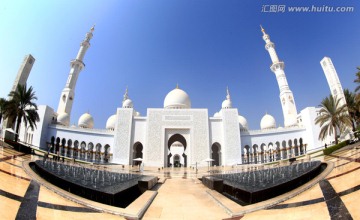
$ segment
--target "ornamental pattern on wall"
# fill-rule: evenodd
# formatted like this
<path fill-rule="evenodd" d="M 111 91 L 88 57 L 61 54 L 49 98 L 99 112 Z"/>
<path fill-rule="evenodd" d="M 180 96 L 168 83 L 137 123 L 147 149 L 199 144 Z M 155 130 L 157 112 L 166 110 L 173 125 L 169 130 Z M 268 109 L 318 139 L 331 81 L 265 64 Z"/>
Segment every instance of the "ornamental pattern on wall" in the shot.
<path fill-rule="evenodd" d="M 122 163 L 127 164 L 129 163 L 130 147 L 131 130 L 133 114 L 133 109 L 129 108 L 129 109 L 122 108 L 117 110 L 117 121 L 115 126 L 114 145 L 113 154 L 113 158 L 114 162 Z"/>
<path fill-rule="evenodd" d="M 190 160 L 187 164 L 191 164 L 203 160 L 209 156 L 209 136 L 208 117 L 208 113 L 206 109 L 183 109 L 179 110 L 163 109 L 148 109 L 147 145 L 148 143 L 147 152 L 147 163 L 153 164 L 164 165 L 165 161 L 165 147 L 167 147 L 167 143 L 165 131 L 178 130 L 182 133 L 184 129 L 190 131 L 189 137 L 191 145 L 188 154 Z M 175 119 L 177 118 L 181 120 L 165 120 L 168 119 Z"/>

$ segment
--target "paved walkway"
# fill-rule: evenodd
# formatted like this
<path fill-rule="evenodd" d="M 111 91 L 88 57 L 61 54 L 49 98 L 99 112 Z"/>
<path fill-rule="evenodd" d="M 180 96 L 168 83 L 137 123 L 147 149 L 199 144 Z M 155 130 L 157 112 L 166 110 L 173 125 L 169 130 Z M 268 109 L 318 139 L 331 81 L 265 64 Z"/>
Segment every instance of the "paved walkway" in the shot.
<path fill-rule="evenodd" d="M 360 219 L 359 199 L 360 195 L 360 149 L 349 148 L 324 157 L 318 155 L 315 159 L 334 162 L 335 167 L 325 179 L 306 191 L 286 201 L 269 208 L 232 218 L 206 193 L 206 188 L 194 178 L 194 169 L 188 169 L 187 173 L 177 170 L 161 170 L 146 168 L 145 172 L 159 175 L 163 180 L 164 174 L 169 178 L 158 189 L 158 193 L 142 219 L 268 219 Z M 0 195 L 1 219 L 111 219 L 123 219 L 121 217 L 97 211 L 71 201 L 62 197 L 40 185 L 24 172 L 22 165 L 23 160 L 34 160 L 40 157 L 20 153 L 8 148 L 0 147 Z M 201 173 L 206 173 L 206 169 L 202 169 Z M 110 169 L 123 169 L 114 167 Z"/>
<path fill-rule="evenodd" d="M 157 196 L 149 208 L 144 216 L 144 219 L 203 219 L 222 219 L 227 218 L 230 216 L 208 196 L 206 192 L 206 189 L 202 183 L 193 179 L 172 178 L 174 179 L 167 179 L 165 183 L 159 188 Z"/>

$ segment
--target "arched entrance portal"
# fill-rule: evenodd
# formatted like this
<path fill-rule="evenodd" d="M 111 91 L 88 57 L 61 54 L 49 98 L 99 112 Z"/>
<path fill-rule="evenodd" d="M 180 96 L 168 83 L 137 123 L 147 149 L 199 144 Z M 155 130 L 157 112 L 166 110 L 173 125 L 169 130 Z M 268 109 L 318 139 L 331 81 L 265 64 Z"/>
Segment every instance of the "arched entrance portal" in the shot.
<path fill-rule="evenodd" d="M 182 166 L 187 167 L 187 156 L 185 153 L 185 152 L 187 145 L 186 139 L 182 135 L 178 134 L 174 134 L 169 138 L 168 143 L 167 165 L 169 167 L 175 165 L 175 161 L 179 161 L 181 167 Z"/>
<path fill-rule="evenodd" d="M 143 151 L 143 146 L 140 142 L 136 142 L 133 146 L 133 159 L 139 158 L 143 158 L 143 154 L 142 149 Z M 141 162 L 135 161 L 133 161 L 133 165 L 137 165 L 142 163 Z"/>
<path fill-rule="evenodd" d="M 221 145 L 217 142 L 213 144 L 211 148 L 212 154 L 212 158 L 214 161 L 212 162 L 213 166 L 220 166 L 221 164 L 220 157 L 221 159 Z"/>

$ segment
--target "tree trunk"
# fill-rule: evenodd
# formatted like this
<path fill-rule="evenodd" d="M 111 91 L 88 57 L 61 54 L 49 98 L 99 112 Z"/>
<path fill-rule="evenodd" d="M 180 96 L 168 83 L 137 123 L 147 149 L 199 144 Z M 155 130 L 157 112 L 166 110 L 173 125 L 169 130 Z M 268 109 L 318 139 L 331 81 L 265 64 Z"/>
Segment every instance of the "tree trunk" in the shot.
<path fill-rule="evenodd" d="M 356 130 L 355 124 L 355 120 L 353 119 L 351 119 L 352 125 L 352 132 L 355 132 Z M 1 119 L 0 121 L 1 123 Z"/>
<path fill-rule="evenodd" d="M 16 128 L 15 133 L 16 131 L 15 138 L 16 143 L 18 140 L 19 134 L 19 130 L 21 122 L 21 116 L 17 116 L 17 121 Z"/>
<path fill-rule="evenodd" d="M 335 145 L 339 144 L 338 143 L 337 136 L 337 130 L 336 126 L 333 125 L 334 131 L 335 141 Z"/>

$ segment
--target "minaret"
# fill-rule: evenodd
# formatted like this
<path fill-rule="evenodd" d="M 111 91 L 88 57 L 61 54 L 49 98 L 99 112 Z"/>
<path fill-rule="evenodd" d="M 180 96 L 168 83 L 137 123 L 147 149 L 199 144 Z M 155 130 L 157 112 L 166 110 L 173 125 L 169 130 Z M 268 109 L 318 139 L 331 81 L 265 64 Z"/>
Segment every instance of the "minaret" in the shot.
<path fill-rule="evenodd" d="M 340 99 L 339 104 L 342 105 L 346 105 L 346 100 L 344 95 L 342 86 L 338 77 L 338 75 L 333 64 L 331 59 L 328 57 L 324 57 L 320 62 L 321 65 L 327 80 L 331 93 L 334 98 Z"/>
<path fill-rule="evenodd" d="M 347 105 L 345 96 L 343 90 L 342 86 L 335 68 L 333 64 L 331 59 L 328 57 L 324 57 L 320 62 L 327 80 L 331 93 L 331 95 L 339 100 L 339 107 L 345 105 Z M 348 138 L 353 138 L 351 134 L 348 134 L 352 131 L 352 127 L 347 126 L 349 127 L 346 127 L 344 132 L 341 133 L 341 138 L 350 139 Z M 347 115 L 349 115 L 349 111 L 346 111 Z"/>
<path fill-rule="evenodd" d="M 26 55 L 22 63 L 15 80 L 11 91 L 16 91 L 18 85 L 25 85 L 27 81 L 29 75 L 35 61 L 35 59 L 31 54 L 27 54 L 29 55 Z"/>
<path fill-rule="evenodd" d="M 294 99 L 293 94 L 288 85 L 284 70 L 284 62 L 280 61 L 276 53 L 274 43 L 270 41 L 269 35 L 265 33 L 265 31 L 262 26 L 260 26 L 263 33 L 263 40 L 266 42 L 265 49 L 269 52 L 272 63 L 270 69 L 275 73 L 279 88 L 280 92 L 280 97 L 284 118 L 284 127 L 297 126 L 297 111 Z"/>
<path fill-rule="evenodd" d="M 20 85 L 25 85 L 35 61 L 35 58 L 30 54 L 29 54 L 25 56 L 23 61 L 19 69 L 16 77 L 11 90 L 10 92 L 15 92 L 19 84 Z M 12 123 L 13 119 L 14 118 L 6 118 L 3 123 L 3 127 L 4 129 L 13 127 L 15 125 Z M 10 96 L 7 98 L 10 100 L 13 98 Z"/>
<path fill-rule="evenodd" d="M 69 126 L 71 112 L 75 94 L 74 92 L 77 80 L 80 72 L 86 66 L 83 62 L 84 57 L 87 50 L 90 46 L 90 41 L 93 36 L 94 25 L 86 35 L 85 38 L 80 45 L 80 48 L 76 58 L 70 62 L 70 70 L 68 78 L 64 89 L 61 94 L 57 112 L 59 116 L 58 117 L 58 123 L 62 124 L 66 126 Z"/>

